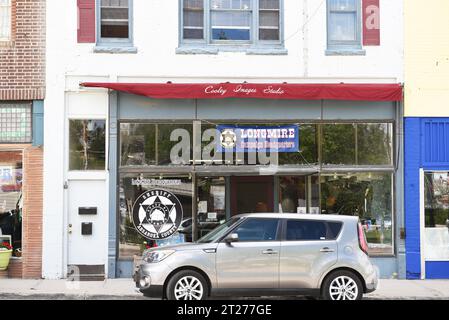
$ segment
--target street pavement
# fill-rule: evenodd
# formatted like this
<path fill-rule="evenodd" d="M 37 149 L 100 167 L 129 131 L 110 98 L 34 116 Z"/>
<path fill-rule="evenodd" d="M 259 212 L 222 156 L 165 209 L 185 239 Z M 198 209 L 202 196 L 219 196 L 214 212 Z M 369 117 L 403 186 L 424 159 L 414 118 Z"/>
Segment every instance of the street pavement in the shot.
<path fill-rule="evenodd" d="M 9 279 L 0 279 L 0 300 L 6 299 L 19 300 L 25 299 L 44 300 L 150 300 L 137 291 L 131 279 L 111 279 L 99 282 L 69 282 L 65 280 L 31 280 Z M 376 300 L 419 300 L 440 299 L 449 300 L 449 280 L 380 280 L 378 290 L 370 294 L 365 295 L 365 299 Z M 307 299 L 299 296 L 297 297 L 266 297 L 244 298 L 245 300 L 252 299 L 262 300 Z M 229 298 L 228 300 L 239 300 L 243 298 Z"/>

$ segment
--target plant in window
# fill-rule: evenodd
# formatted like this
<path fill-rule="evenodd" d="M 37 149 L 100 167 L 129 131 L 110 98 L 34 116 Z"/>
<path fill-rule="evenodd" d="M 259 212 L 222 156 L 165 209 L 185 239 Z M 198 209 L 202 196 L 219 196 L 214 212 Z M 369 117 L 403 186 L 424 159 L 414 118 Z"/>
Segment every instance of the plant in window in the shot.
<path fill-rule="evenodd" d="M 2 271 L 6 270 L 9 264 L 10 259 L 12 254 L 12 247 L 10 243 L 6 242 L 2 242 L 1 244 L 0 242 L 0 271 Z"/>
<path fill-rule="evenodd" d="M 4 243 L 0 243 L 0 251 L 8 251 L 12 250 L 12 246 L 7 242 L 2 242 Z"/>

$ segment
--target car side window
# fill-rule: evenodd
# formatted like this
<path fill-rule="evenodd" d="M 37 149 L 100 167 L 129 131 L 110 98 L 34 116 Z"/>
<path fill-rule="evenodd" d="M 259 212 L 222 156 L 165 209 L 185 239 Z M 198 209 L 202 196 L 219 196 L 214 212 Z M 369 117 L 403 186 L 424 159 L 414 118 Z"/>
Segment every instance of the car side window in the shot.
<path fill-rule="evenodd" d="M 301 241 L 322 240 L 326 240 L 327 231 L 326 222 L 324 221 L 295 220 L 294 220 L 287 220 L 286 237 L 286 241 Z"/>
<path fill-rule="evenodd" d="M 342 228 L 342 222 L 328 222 L 329 235 L 328 235 L 330 240 L 335 240 L 338 236 L 339 235 Z"/>
<path fill-rule="evenodd" d="M 277 231 L 279 219 L 266 219 L 262 218 L 258 219 L 253 218 L 248 220 L 244 222 L 231 233 L 238 233 L 240 243 L 241 242 L 258 241 L 272 241 L 276 240 L 277 236 Z"/>

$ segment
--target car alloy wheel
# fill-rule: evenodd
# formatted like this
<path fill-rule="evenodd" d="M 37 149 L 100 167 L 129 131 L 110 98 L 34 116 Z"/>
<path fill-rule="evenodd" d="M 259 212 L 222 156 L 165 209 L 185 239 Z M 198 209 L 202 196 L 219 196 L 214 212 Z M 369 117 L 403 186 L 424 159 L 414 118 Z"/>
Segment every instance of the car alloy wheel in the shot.
<path fill-rule="evenodd" d="M 357 300 L 359 292 L 358 286 L 356 282 L 351 278 L 347 276 L 337 276 L 330 284 L 329 291 L 329 295 L 332 300 Z"/>
<path fill-rule="evenodd" d="M 174 291 L 174 295 L 176 300 L 202 300 L 204 293 L 204 289 L 202 284 L 200 280 L 193 276 L 185 276 L 178 280 L 175 285 Z"/>

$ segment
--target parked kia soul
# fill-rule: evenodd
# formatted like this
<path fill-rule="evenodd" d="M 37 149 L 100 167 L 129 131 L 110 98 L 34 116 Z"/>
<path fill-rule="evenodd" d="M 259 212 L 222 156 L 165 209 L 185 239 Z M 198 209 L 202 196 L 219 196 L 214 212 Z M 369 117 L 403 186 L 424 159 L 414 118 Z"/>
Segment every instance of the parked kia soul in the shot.
<path fill-rule="evenodd" d="M 175 300 L 201 300 L 213 296 L 252 296 L 305 295 L 317 296 L 330 300 L 360 300 L 364 293 L 373 292 L 377 288 L 378 276 L 367 255 L 367 244 L 362 227 L 357 217 L 324 215 L 310 215 L 269 213 L 238 215 L 215 229 L 197 242 L 150 249 L 144 252 L 141 263 L 135 275 L 136 285 L 144 295 Z"/>

